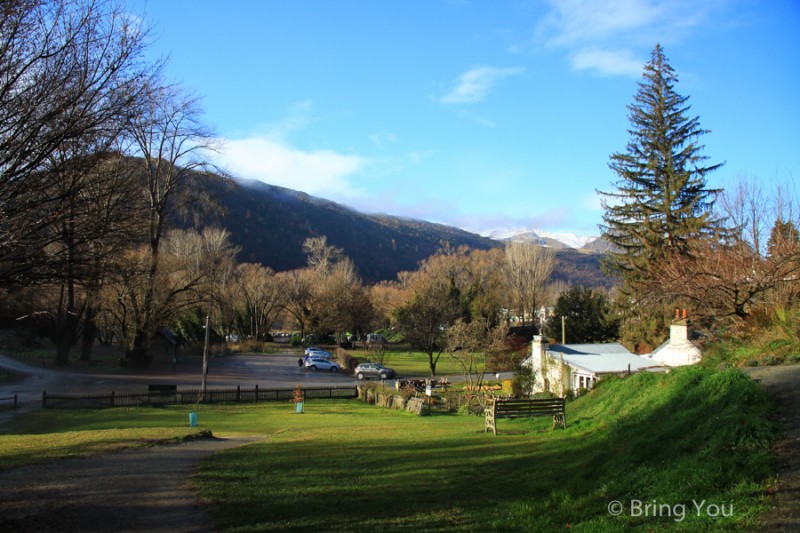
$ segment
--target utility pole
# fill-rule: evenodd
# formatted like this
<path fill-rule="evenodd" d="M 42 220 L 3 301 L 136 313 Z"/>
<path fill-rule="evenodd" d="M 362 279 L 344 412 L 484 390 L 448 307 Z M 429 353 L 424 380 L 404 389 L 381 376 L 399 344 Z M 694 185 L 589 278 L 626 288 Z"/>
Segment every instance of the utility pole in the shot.
<path fill-rule="evenodd" d="M 561 317 L 562 327 L 562 344 L 565 344 L 565 325 L 566 317 L 564 316 Z"/>
<path fill-rule="evenodd" d="M 201 392 L 201 400 L 204 396 L 207 388 L 208 355 L 209 340 L 210 330 L 210 315 L 207 315 L 205 323 L 205 337 L 203 355 L 202 371 Z"/>

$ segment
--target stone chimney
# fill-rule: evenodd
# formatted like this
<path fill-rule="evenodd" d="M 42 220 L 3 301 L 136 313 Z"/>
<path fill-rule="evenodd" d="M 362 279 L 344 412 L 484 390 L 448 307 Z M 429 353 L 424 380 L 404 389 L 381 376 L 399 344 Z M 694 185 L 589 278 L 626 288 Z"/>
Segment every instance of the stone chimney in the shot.
<path fill-rule="evenodd" d="M 540 335 L 535 335 L 532 340 L 531 349 L 531 367 L 533 372 L 534 380 L 531 393 L 544 392 L 549 391 L 549 386 L 547 376 L 548 365 L 546 360 L 548 347 L 547 338 Z"/>
<path fill-rule="evenodd" d="M 702 354 L 698 348 L 689 340 L 688 320 L 686 310 L 679 309 L 675 309 L 675 315 L 670 327 L 670 338 L 666 343 L 655 350 L 649 357 L 663 365 L 674 367 L 695 364 L 701 360 Z"/>
<path fill-rule="evenodd" d="M 534 335 L 532 341 L 532 354 L 533 360 L 537 362 L 541 362 L 543 357 L 546 353 L 548 349 L 549 345 L 547 341 L 546 337 L 539 335 Z"/>
<path fill-rule="evenodd" d="M 686 309 L 681 309 L 675 308 L 675 318 L 673 322 L 670 326 L 670 344 L 675 345 L 682 345 L 689 344 L 688 331 L 688 322 Z"/>

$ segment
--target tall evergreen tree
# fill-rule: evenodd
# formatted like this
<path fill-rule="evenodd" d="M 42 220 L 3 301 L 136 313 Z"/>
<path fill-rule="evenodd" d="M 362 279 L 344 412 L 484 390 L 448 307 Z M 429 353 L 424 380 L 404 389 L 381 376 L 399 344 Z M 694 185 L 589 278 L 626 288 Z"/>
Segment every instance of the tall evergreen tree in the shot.
<path fill-rule="evenodd" d="M 705 177 L 722 164 L 706 165 L 707 156 L 702 155 L 703 146 L 698 143 L 700 137 L 710 131 L 700 128 L 699 117 L 689 117 L 688 97 L 676 93 L 677 76 L 665 57 L 661 46 L 656 44 L 650 61 L 646 65 L 633 104 L 629 105 L 630 139 L 624 152 L 611 154 L 609 166 L 619 177 L 612 192 L 601 192 L 605 211 L 602 228 L 605 237 L 614 247 L 607 265 L 621 276 L 630 290 L 657 262 L 663 250 L 687 252 L 690 239 L 716 230 L 720 225 L 710 212 L 718 191 L 707 188 Z"/>

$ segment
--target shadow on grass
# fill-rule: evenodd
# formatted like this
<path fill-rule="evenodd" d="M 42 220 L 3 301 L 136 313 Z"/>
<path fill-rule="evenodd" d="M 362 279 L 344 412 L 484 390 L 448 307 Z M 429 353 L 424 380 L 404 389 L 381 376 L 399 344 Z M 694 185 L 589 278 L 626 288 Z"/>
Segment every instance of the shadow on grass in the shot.
<path fill-rule="evenodd" d="M 645 527 L 717 530 L 751 526 L 759 503 L 752 498 L 752 483 L 769 472 L 768 444 L 775 432 L 764 419 L 766 400 L 737 376 L 690 372 L 674 376 L 634 378 L 570 405 L 567 430 L 546 429 L 551 419 L 509 420 L 498 437 L 473 428 L 484 423 L 481 417 L 465 417 L 465 423 L 442 429 L 425 422 L 425 418 L 406 420 L 393 429 L 390 422 L 371 433 L 344 434 L 335 432 L 288 436 L 291 440 L 264 443 L 220 454 L 202 466 L 196 477 L 204 496 L 215 502 L 215 516 L 219 529 L 235 528 L 239 531 L 324 529 L 330 531 L 404 530 L 409 529 L 463 531 L 488 530 L 526 531 L 559 529 L 584 524 L 591 529 L 640 530 Z M 635 500 L 689 505 L 694 499 L 720 503 L 734 500 L 737 513 L 730 517 L 689 516 L 680 525 L 670 516 L 609 516 L 608 503 L 618 499 L 626 505 Z"/>

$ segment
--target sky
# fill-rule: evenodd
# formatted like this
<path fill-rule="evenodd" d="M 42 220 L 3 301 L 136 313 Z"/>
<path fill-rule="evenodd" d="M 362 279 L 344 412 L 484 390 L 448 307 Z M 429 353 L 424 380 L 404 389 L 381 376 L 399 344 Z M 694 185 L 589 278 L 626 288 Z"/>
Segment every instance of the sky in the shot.
<path fill-rule="evenodd" d="M 709 133 L 700 138 L 709 163 L 726 163 L 708 178 L 709 187 L 731 187 L 740 179 L 793 183 L 800 178 L 800 0 L 226 0 L 125 0 L 130 13 L 152 27 L 149 56 L 169 58 L 164 76 L 202 99 L 204 117 L 222 144 L 215 161 L 238 177 L 258 180 L 325 198 L 367 213 L 384 213 L 451 225 L 485 235 L 526 228 L 547 235 L 598 236 L 603 212 L 598 191 L 612 191 L 616 176 L 608 167 L 610 154 L 624 151 L 629 138 L 628 110 L 653 47 L 659 42 L 678 77 L 677 93 L 689 97 L 690 112 Z"/>

